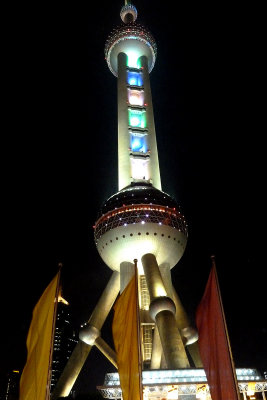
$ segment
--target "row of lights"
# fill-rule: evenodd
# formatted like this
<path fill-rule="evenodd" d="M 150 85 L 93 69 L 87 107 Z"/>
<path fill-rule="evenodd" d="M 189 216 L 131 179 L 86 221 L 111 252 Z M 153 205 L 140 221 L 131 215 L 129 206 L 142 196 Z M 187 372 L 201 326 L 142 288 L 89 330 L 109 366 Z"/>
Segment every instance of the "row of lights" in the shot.
<path fill-rule="evenodd" d="M 100 222 L 103 218 L 103 220 L 108 219 L 122 213 L 136 211 L 148 210 L 149 211 L 156 211 L 166 213 L 173 216 L 177 217 L 178 216 L 184 220 L 184 216 L 174 208 L 171 209 L 167 207 L 165 208 L 160 208 L 157 206 L 153 207 L 149 206 L 142 206 L 134 207 L 128 206 L 124 206 L 120 208 L 115 211 L 117 212 L 112 211 L 106 214 L 99 218 L 99 219 L 93 227 L 93 228 L 100 223 Z M 176 211 L 175 213 L 172 211 Z"/>

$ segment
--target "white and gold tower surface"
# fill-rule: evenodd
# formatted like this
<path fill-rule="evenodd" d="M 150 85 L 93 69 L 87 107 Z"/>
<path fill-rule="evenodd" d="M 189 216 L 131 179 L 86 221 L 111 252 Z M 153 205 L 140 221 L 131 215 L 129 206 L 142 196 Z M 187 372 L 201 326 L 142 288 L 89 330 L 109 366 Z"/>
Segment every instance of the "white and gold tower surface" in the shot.
<path fill-rule="evenodd" d="M 157 49 L 154 38 L 147 29 L 136 22 L 137 12 L 135 6 L 127 2 L 121 9 L 122 24 L 111 32 L 105 46 L 105 56 L 109 69 L 117 79 L 118 119 L 118 191 L 105 202 L 96 221 L 94 235 L 98 252 L 106 265 L 114 271 L 86 326 L 80 331 L 80 339 L 53 393 L 53 399 L 68 395 L 91 349 L 95 345 L 116 367 L 116 354 L 101 337 L 101 329 L 119 293 L 125 288 L 133 274 L 134 268 L 134 260 L 138 259 L 139 291 L 143 377 L 147 374 L 148 383 L 144 393 L 147 398 L 178 398 L 178 389 L 173 386 L 168 395 L 164 394 L 158 373 L 164 370 L 169 387 L 172 382 L 200 382 L 205 382 L 197 344 L 198 335 L 196 330 L 191 324 L 180 300 L 172 284 L 171 269 L 176 266 L 183 254 L 187 243 L 187 224 L 176 201 L 161 190 L 161 182 L 149 75 L 155 65 Z M 119 378 L 107 373 L 106 384 L 100 390 L 104 397 L 113 398 L 120 398 Z M 188 387 L 188 394 L 196 398 L 196 390 Z M 155 392 L 155 383 L 158 388 Z"/>

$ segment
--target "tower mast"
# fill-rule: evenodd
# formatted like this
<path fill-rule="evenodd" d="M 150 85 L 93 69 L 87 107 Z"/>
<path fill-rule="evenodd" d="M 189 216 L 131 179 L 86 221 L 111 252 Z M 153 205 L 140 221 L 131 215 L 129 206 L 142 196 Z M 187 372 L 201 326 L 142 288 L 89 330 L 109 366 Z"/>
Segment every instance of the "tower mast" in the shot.
<path fill-rule="evenodd" d="M 173 289 L 171 281 L 171 269 L 178 263 L 184 252 L 187 241 L 187 224 L 176 201 L 170 196 L 162 191 L 149 75 L 155 65 L 157 50 L 156 43 L 151 33 L 143 26 L 137 23 L 137 11 L 134 5 L 126 0 L 120 14 L 123 24 L 112 31 L 106 42 L 104 52 L 109 69 L 117 79 L 118 121 L 118 183 L 119 191 L 106 200 L 101 209 L 94 228 L 95 243 L 100 256 L 106 265 L 114 271 L 111 279 L 86 326 L 80 333 L 80 339 L 60 379 L 53 395 L 53 400 L 60 396 L 68 395 L 93 345 L 97 346 L 104 354 L 101 335 L 101 328 L 117 296 L 118 291 L 122 292 L 133 275 L 134 267 L 133 260 L 138 259 L 141 338 L 143 359 L 143 369 L 159 369 L 163 367 L 170 369 L 188 368 L 189 364 L 185 347 L 197 341 L 197 333 L 190 325 L 178 296 Z M 116 366 L 116 361 L 111 349 L 105 344 L 109 358 Z"/>
<path fill-rule="evenodd" d="M 165 362 L 167 368 L 185 368 L 189 366 L 184 344 L 194 343 L 197 339 L 196 331 L 189 326 L 188 319 L 183 318 L 187 323 L 180 327 L 181 331 L 177 328 L 176 312 L 171 281 L 170 269 L 176 265 L 184 251 L 187 239 L 187 225 L 176 201 L 161 190 L 161 183 L 149 73 L 153 70 L 157 53 L 156 43 L 151 33 L 143 26 L 137 23 L 137 11 L 134 5 L 126 1 L 120 13 L 123 24 L 112 31 L 105 45 L 105 56 L 109 69 L 117 78 L 118 118 L 118 158 L 119 192 L 110 197 L 103 205 L 100 216 L 95 225 L 95 242 L 100 255 L 105 263 L 112 269 L 120 272 L 121 292 L 132 275 L 132 260 L 137 258 L 141 287 L 140 298 L 144 300 L 144 292 L 148 293 L 141 306 L 143 313 L 141 321 L 143 337 L 143 352 L 146 366 L 159 366 Z M 186 314 L 179 300 L 177 314 Z"/>

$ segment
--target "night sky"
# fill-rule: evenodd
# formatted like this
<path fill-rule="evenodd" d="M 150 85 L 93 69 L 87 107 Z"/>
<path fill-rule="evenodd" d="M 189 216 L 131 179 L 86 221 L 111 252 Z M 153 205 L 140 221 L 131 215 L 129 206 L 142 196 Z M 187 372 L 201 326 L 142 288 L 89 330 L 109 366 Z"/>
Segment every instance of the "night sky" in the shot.
<path fill-rule="evenodd" d="M 0 366 L 1 377 L 10 369 L 22 369 L 26 359 L 26 338 L 33 308 L 45 288 L 56 273 L 58 261 L 63 263 L 63 295 L 70 303 L 76 328 L 88 319 L 112 272 L 101 260 L 94 245 L 93 227 L 102 203 L 117 190 L 117 126 L 116 79 L 109 70 L 104 58 L 104 43 L 112 28 L 120 23 L 119 13 L 122 1 L 112 1 L 104 1 L 94 6 L 87 2 L 27 5 L 23 3 L 10 5 L 5 15 L 6 26 L 3 49 L 5 72 L 1 74 L 4 85 L 2 135 L 2 237 L 1 297 L 2 311 L 2 348 Z M 211 266 L 210 256 L 215 254 L 219 279 L 234 360 L 237 367 L 257 368 L 262 372 L 267 370 L 266 282 L 264 275 L 266 264 L 263 192 L 266 181 L 266 173 L 263 114 L 263 62 L 261 10 L 236 3 L 166 3 L 162 1 L 136 0 L 139 18 L 154 35 L 158 48 L 158 58 L 150 76 L 163 190 L 174 197 L 179 202 L 189 225 L 189 238 L 185 254 L 172 272 L 174 285 L 192 320 L 203 292 Z M 94 348 L 76 384 L 77 393 L 89 392 L 103 383 L 104 373 L 115 369 Z M 111 314 L 103 331 L 103 338 L 112 345 L 110 330 Z"/>

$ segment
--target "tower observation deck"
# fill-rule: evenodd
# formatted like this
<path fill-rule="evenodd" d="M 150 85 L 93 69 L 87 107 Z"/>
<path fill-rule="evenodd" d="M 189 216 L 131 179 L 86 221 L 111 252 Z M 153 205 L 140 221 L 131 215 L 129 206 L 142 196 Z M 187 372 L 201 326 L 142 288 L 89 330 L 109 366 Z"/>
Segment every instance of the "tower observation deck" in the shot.
<path fill-rule="evenodd" d="M 127 1 L 120 14 L 123 23 L 112 31 L 106 42 L 104 51 L 107 64 L 111 72 L 117 79 L 118 123 L 118 191 L 105 201 L 101 208 L 94 227 L 94 237 L 96 246 L 100 256 L 104 262 L 113 272 L 111 277 L 90 318 L 80 332 L 80 339 L 54 391 L 52 399 L 68 395 L 92 347 L 96 346 L 116 368 L 116 354 L 101 337 L 101 329 L 119 293 L 124 290 L 134 273 L 136 259 L 138 271 L 138 288 L 140 315 L 140 330 L 144 392 L 145 398 L 174 399 L 183 394 L 185 400 L 197 398 L 196 384 L 207 386 L 198 349 L 198 335 L 186 312 L 178 295 L 172 284 L 171 269 L 175 267 L 183 255 L 187 244 L 188 230 L 186 221 L 176 200 L 162 191 L 154 119 L 152 98 L 149 75 L 153 69 L 157 54 L 156 43 L 151 33 L 143 26 L 137 23 L 137 9 Z M 98 389 L 105 398 L 121 398 L 118 374 L 107 374 L 104 385 Z M 260 378 L 256 371 L 252 371 L 255 377 L 260 385 Z M 205 398 L 210 398 L 207 389 Z"/>

